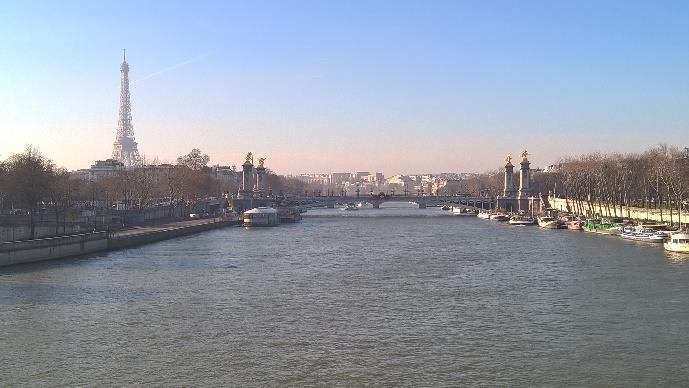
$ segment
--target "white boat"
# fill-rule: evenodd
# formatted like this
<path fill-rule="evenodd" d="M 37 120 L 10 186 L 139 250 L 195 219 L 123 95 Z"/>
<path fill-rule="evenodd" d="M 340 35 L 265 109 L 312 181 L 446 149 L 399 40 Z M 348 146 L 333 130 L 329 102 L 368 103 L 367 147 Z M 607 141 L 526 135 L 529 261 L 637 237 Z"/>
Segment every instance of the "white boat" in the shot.
<path fill-rule="evenodd" d="M 267 226 L 274 226 L 279 225 L 280 221 L 279 213 L 276 209 L 268 207 L 259 207 L 243 212 L 243 222 L 244 226 L 250 227 Z"/>
<path fill-rule="evenodd" d="M 508 224 L 513 225 L 531 225 L 535 224 L 535 222 L 534 218 L 529 216 L 523 215 L 516 215 L 514 216 L 513 216 L 509 219 Z"/>
<path fill-rule="evenodd" d="M 456 207 L 452 207 L 452 213 L 453 215 L 462 216 L 476 216 L 476 212 L 470 209 L 466 208 Z"/>
<path fill-rule="evenodd" d="M 354 204 L 346 204 L 342 209 L 342 210 L 347 211 L 352 211 L 360 209 Z"/>
<path fill-rule="evenodd" d="M 645 228 L 642 226 L 638 226 L 636 227 L 630 227 L 624 228 L 623 232 L 620 235 L 620 237 L 631 240 L 648 242 L 655 243 L 663 243 L 667 237 L 665 233 L 649 228 Z"/>
<path fill-rule="evenodd" d="M 689 234 L 685 233 L 674 233 L 670 236 L 670 240 L 664 243 L 664 249 L 671 252 L 689 253 Z"/>
<path fill-rule="evenodd" d="M 537 219 L 539 227 L 547 229 L 558 229 L 559 225 L 558 220 L 553 217 L 549 216 L 542 216 Z"/>
<path fill-rule="evenodd" d="M 510 218 L 507 214 L 501 213 L 490 214 L 490 220 L 497 221 L 509 221 Z"/>
<path fill-rule="evenodd" d="M 478 218 L 483 219 L 490 219 L 491 215 L 491 213 L 483 211 L 480 211 L 477 215 Z"/>
<path fill-rule="evenodd" d="M 641 228 L 651 230 L 658 232 L 668 238 L 672 232 L 669 230 L 670 226 L 666 224 L 639 224 L 638 227 Z"/>

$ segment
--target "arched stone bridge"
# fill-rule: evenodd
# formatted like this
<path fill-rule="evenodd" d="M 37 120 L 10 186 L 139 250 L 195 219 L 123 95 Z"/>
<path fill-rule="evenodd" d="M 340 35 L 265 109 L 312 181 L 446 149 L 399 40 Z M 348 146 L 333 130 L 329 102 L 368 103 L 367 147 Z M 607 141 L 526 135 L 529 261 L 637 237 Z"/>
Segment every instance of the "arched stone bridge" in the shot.
<path fill-rule="evenodd" d="M 489 197 L 444 196 L 440 196 L 432 195 L 428 196 L 420 195 L 381 195 L 339 196 L 311 196 L 293 197 L 285 199 L 283 203 L 294 206 L 315 207 L 322 207 L 333 208 L 337 205 L 343 205 L 361 202 L 370 203 L 375 208 L 379 208 L 381 203 L 388 202 L 412 202 L 418 204 L 419 208 L 425 208 L 429 206 L 457 205 L 482 209 L 487 209 L 494 208 L 496 203 L 496 199 Z"/>

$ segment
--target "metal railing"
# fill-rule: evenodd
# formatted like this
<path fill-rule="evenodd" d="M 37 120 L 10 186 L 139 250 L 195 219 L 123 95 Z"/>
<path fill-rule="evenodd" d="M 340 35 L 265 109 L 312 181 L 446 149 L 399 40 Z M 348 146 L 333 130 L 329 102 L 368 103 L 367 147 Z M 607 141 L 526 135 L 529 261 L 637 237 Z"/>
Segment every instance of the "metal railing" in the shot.
<path fill-rule="evenodd" d="M 109 238 L 109 231 L 97 231 L 95 232 L 85 233 L 62 236 L 49 237 L 45 238 L 0 243 L 0 252 L 6 252 L 23 250 L 58 246 L 100 240 Z"/>

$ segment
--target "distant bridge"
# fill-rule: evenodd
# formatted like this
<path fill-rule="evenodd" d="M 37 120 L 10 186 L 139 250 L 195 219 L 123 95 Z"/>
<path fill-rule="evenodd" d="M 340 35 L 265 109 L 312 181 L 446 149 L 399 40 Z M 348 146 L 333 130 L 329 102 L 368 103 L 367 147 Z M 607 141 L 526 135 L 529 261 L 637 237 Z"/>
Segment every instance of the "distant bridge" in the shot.
<path fill-rule="evenodd" d="M 294 197 L 286 198 L 283 203 L 294 206 L 335 208 L 336 205 L 344 205 L 353 203 L 364 202 L 373 205 L 373 208 L 380 208 L 380 204 L 387 202 L 405 202 L 416 203 L 420 209 L 430 206 L 457 205 L 482 209 L 487 209 L 494 208 L 496 204 L 496 199 L 491 197 L 477 197 L 455 196 L 431 195 L 412 195 L 406 194 L 394 195 L 382 194 L 364 195 L 317 196 L 319 195 Z"/>

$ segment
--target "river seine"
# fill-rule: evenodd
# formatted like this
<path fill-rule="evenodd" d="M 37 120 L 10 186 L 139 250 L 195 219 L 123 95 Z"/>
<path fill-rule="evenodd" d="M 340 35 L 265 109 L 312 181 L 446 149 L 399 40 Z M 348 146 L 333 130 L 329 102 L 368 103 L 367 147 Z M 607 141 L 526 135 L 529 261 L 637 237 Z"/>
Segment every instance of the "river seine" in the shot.
<path fill-rule="evenodd" d="M 0 380 L 3 385 L 74 386 L 78 385 L 239 386 L 442 386 L 457 385 L 522 386 L 603 385 L 626 386 L 687 386 L 689 382 L 689 257 L 667 255 L 661 247 L 579 232 L 510 226 L 468 217 L 454 217 L 439 209 L 413 209 L 391 203 L 387 209 L 354 211 L 312 210 L 301 223 L 261 229 L 233 227 L 101 255 L 0 269 Z"/>

